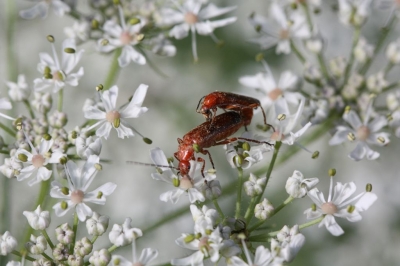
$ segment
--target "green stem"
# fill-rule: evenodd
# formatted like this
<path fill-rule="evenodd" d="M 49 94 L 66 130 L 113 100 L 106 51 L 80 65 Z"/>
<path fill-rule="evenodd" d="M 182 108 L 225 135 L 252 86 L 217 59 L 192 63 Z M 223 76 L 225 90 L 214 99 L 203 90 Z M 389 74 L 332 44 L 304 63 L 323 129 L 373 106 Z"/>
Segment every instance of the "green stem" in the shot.
<path fill-rule="evenodd" d="M 243 169 L 240 167 L 237 168 L 238 172 L 238 185 L 237 189 L 236 206 L 235 217 L 236 219 L 240 218 L 241 206 L 242 193 L 243 183 Z"/>
<path fill-rule="evenodd" d="M 74 214 L 73 229 L 74 234 L 73 236 L 72 243 L 70 247 L 70 253 L 72 254 L 74 249 L 76 238 L 77 232 L 79 221 L 78 216 L 76 210 Z"/>
<path fill-rule="evenodd" d="M 323 75 L 328 82 L 330 82 L 331 79 L 326 65 L 325 62 L 323 55 L 320 53 L 318 53 L 317 58 Z"/>
<path fill-rule="evenodd" d="M 46 230 L 42 230 L 41 232 L 42 234 L 45 238 L 47 242 L 52 250 L 54 249 L 54 245 L 51 240 L 49 236 L 50 235 L 48 235 Z"/>
<path fill-rule="evenodd" d="M 4 124 L 0 122 L 0 128 L 2 129 L 12 137 L 15 137 L 15 131 L 9 127 Z"/>
<path fill-rule="evenodd" d="M 49 180 L 41 182 L 39 194 L 34 206 L 33 209 L 36 209 L 39 205 L 43 206 L 46 198 L 49 193 L 50 187 L 50 183 L 51 177 Z M 32 227 L 29 226 L 28 225 L 24 235 L 22 243 L 20 243 L 20 245 L 25 243 L 29 241 L 30 237 L 34 231 Z"/>
<path fill-rule="evenodd" d="M 34 113 L 29 101 L 28 100 L 24 100 L 23 102 L 27 108 L 32 119 L 36 118 L 35 117 Z"/>
<path fill-rule="evenodd" d="M 98 237 L 99 236 L 94 236 L 91 241 L 92 244 L 94 244 Z"/>
<path fill-rule="evenodd" d="M 215 199 L 213 199 L 213 202 L 215 207 L 219 214 L 222 220 L 223 218 L 224 220 L 225 216 L 222 210 L 219 205 L 218 201 Z"/>
<path fill-rule="evenodd" d="M 120 69 L 118 61 L 118 57 L 121 55 L 122 49 L 123 48 L 119 48 L 115 50 L 107 77 L 103 84 L 104 90 L 107 90 L 114 84 Z"/>
<path fill-rule="evenodd" d="M 24 258 L 27 260 L 32 261 L 32 262 L 36 260 L 35 258 L 28 256 L 24 255 L 20 252 L 15 250 L 14 249 L 11 253 L 19 257 Z"/>
<path fill-rule="evenodd" d="M 265 186 L 263 186 L 261 193 L 257 196 L 255 200 L 250 202 L 249 206 L 246 212 L 245 219 L 246 217 L 247 224 L 249 224 L 252 218 L 253 218 L 255 205 L 260 202 L 268 183 L 278 155 L 282 142 L 278 141 L 275 143 L 273 155 L 267 171 L 266 177 L 266 181 Z"/>
<path fill-rule="evenodd" d="M 298 51 L 298 49 L 292 40 L 290 40 L 290 44 L 291 48 L 303 65 L 306 61 L 306 59 L 305 58 L 300 51 L 299 49 Z"/>
<path fill-rule="evenodd" d="M 390 31 L 393 27 L 395 22 L 396 22 L 396 15 L 392 15 L 392 16 L 387 24 L 387 25 L 382 28 L 382 34 L 379 39 L 376 45 L 373 53 L 371 58 L 368 58 L 363 67 L 359 70 L 359 74 L 364 75 L 366 74 L 370 67 L 373 61 L 379 52 L 383 45 Z"/>
<path fill-rule="evenodd" d="M 62 87 L 59 91 L 58 100 L 57 110 L 60 112 L 62 112 L 63 106 L 63 98 L 64 90 Z"/>
<path fill-rule="evenodd" d="M 51 262 L 52 260 L 53 262 L 53 259 L 45 253 L 41 253 L 42 256 Z"/>
<path fill-rule="evenodd" d="M 114 245 L 107 250 L 111 253 L 115 251 L 118 247 L 119 246 Z"/>
<path fill-rule="evenodd" d="M 268 218 L 269 219 L 273 217 L 275 215 L 286 206 L 294 200 L 290 195 L 283 203 L 276 208 L 274 210 L 270 215 Z M 252 226 L 248 228 L 249 233 L 250 232 L 253 231 L 263 224 L 266 221 L 268 220 L 262 220 Z"/>
<path fill-rule="evenodd" d="M 352 44 L 350 52 L 350 58 L 345 70 L 344 78 L 343 83 L 341 88 L 343 88 L 347 83 L 350 76 L 351 71 L 354 61 L 355 58 L 354 53 L 354 49 L 358 43 L 360 37 L 361 29 L 359 26 L 357 26 L 354 31 Z"/>
<path fill-rule="evenodd" d="M 309 222 L 305 223 L 301 225 L 299 225 L 299 228 L 300 230 L 314 225 L 320 223 L 324 218 L 324 216 L 322 216 L 318 218 Z"/>

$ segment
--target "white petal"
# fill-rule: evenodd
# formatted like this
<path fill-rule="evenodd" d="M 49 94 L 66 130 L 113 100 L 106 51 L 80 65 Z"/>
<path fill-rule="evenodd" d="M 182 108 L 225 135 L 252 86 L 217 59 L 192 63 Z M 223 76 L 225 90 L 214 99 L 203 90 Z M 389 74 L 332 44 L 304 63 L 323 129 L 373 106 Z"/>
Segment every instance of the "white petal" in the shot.
<path fill-rule="evenodd" d="M 102 97 L 102 102 L 104 103 L 106 111 L 107 112 L 114 110 L 115 110 L 118 93 L 119 89 L 118 86 L 115 85 L 110 88 L 110 89 L 103 92 Z"/>
<path fill-rule="evenodd" d="M 332 235 L 337 236 L 342 235 L 344 232 L 342 228 L 336 223 L 335 218 L 331 215 L 326 215 L 324 219 L 321 221 L 320 226 L 323 224 L 325 225 L 327 229 Z"/>
<path fill-rule="evenodd" d="M 355 112 L 356 111 L 350 110 L 349 112 L 344 114 L 343 117 L 343 119 L 351 125 L 354 130 L 356 130 L 363 125 L 359 117 Z"/>
<path fill-rule="evenodd" d="M 19 13 L 22 18 L 27 19 L 33 19 L 37 17 L 39 17 L 43 19 L 47 17 L 49 6 L 49 4 L 44 1 L 35 5 L 29 9 L 23 10 L 22 9 Z"/>
<path fill-rule="evenodd" d="M 42 181 L 46 181 L 47 180 L 51 177 L 52 171 L 47 169 L 46 167 L 40 167 L 38 170 L 37 176 L 38 180 Z"/>
<path fill-rule="evenodd" d="M 124 122 L 126 121 L 121 120 L 119 125 L 118 128 L 115 128 L 117 132 L 119 138 L 125 139 L 123 138 L 127 137 L 128 138 L 134 136 L 133 130 L 129 125 Z"/>
<path fill-rule="evenodd" d="M 166 202 L 170 201 L 170 202 L 175 204 L 179 199 L 180 197 L 184 192 L 184 190 L 180 189 L 176 189 L 172 191 L 169 191 L 165 192 L 160 195 L 160 200 Z"/>
<path fill-rule="evenodd" d="M 84 113 L 84 117 L 88 119 L 90 119 L 101 120 L 106 118 L 106 113 L 98 108 L 93 106 L 89 106 L 89 107 L 85 109 Z"/>
<path fill-rule="evenodd" d="M 69 201 L 65 201 L 67 202 L 67 207 L 66 209 L 62 209 L 61 206 L 61 202 L 60 202 L 56 204 L 52 207 L 54 209 L 56 216 L 60 217 L 65 215 L 73 206 L 74 208 L 74 204 L 72 204 L 72 202 L 68 200 Z"/>
<path fill-rule="evenodd" d="M 371 192 L 366 192 L 358 201 L 355 205 L 356 209 L 360 211 L 364 211 L 368 209 L 377 199 L 377 195 Z"/>
<path fill-rule="evenodd" d="M 338 125 L 337 130 L 334 135 L 329 141 L 329 145 L 337 145 L 342 143 L 347 140 L 348 133 L 349 133 L 352 131 L 346 127 L 340 126 L 339 127 Z"/>
<path fill-rule="evenodd" d="M 188 36 L 189 29 L 189 25 L 185 23 L 174 26 L 170 31 L 169 34 L 170 37 L 173 37 L 177 39 L 182 39 Z"/>
<path fill-rule="evenodd" d="M 120 111 L 121 117 L 126 118 L 134 118 L 138 117 L 141 113 L 143 113 L 147 111 L 147 107 L 141 107 L 142 104 L 146 95 L 148 87 L 148 85 L 142 84 L 140 84 L 129 103 L 125 108 Z"/>
<path fill-rule="evenodd" d="M 106 201 L 106 196 L 108 196 L 113 193 L 117 186 L 117 185 L 111 182 L 109 182 L 101 186 L 95 190 L 91 192 L 85 194 L 84 201 L 87 202 L 104 205 Z M 101 196 L 99 199 L 99 194 L 101 191 Z"/>
<path fill-rule="evenodd" d="M 88 216 L 92 216 L 93 212 L 89 206 L 88 206 L 84 203 L 80 203 L 76 205 L 76 213 L 80 221 L 84 222 Z"/>
<path fill-rule="evenodd" d="M 172 265 L 185 265 L 198 266 L 203 265 L 202 261 L 203 261 L 204 256 L 202 252 L 200 251 L 198 251 L 187 257 L 179 259 L 172 259 L 171 262 Z"/>
<path fill-rule="evenodd" d="M 204 202 L 205 200 L 205 198 L 203 194 L 198 190 L 194 188 L 189 188 L 188 190 L 188 194 L 190 203 L 193 203 L 197 201 Z"/>
<path fill-rule="evenodd" d="M 200 20 L 204 20 L 219 16 L 234 10 L 237 8 L 236 6 L 226 7 L 221 8 L 211 3 L 210 4 L 203 8 L 198 14 L 198 16 Z"/>
<path fill-rule="evenodd" d="M 368 124 L 368 128 L 369 128 L 371 132 L 376 132 L 382 128 L 387 125 L 387 119 L 383 116 L 377 116 Z"/>
<path fill-rule="evenodd" d="M 141 265 L 146 265 L 153 260 L 158 256 L 158 251 L 154 249 L 150 248 L 146 248 L 144 249 L 143 249 L 139 259 L 139 261 Z"/>
<path fill-rule="evenodd" d="M 288 28 L 288 22 L 283 10 L 276 2 L 272 3 L 270 8 L 270 12 L 274 19 L 278 22 L 281 27 L 281 28 L 286 29 Z"/>
<path fill-rule="evenodd" d="M 365 156 L 367 152 L 365 148 L 366 144 L 362 142 L 358 142 L 354 150 L 349 154 L 349 158 L 350 158 L 356 161 L 362 160 Z"/>
<path fill-rule="evenodd" d="M 84 75 L 84 71 L 83 67 L 79 67 L 81 68 L 77 71 L 79 72 L 69 74 L 65 80 L 63 81 L 67 84 L 74 87 L 78 86 L 79 83 L 78 82 L 83 75 Z"/>
<path fill-rule="evenodd" d="M 106 140 L 109 136 L 110 132 L 112 128 L 112 125 L 108 122 L 106 122 L 102 124 L 96 131 L 96 136 L 100 137 L 104 137 Z"/>

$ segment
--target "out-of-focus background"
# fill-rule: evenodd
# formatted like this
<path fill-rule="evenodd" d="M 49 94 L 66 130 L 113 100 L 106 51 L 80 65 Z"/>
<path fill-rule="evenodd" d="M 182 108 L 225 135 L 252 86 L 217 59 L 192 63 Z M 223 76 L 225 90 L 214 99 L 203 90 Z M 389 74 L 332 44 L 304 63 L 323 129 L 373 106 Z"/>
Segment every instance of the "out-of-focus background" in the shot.
<path fill-rule="evenodd" d="M 163 58 L 150 55 L 150 59 L 168 76 L 163 78 L 147 65 L 140 66 L 133 63 L 121 70 L 116 84 L 121 88 L 117 105 L 127 101 L 141 82 L 150 86 L 143 105 L 149 108 L 148 112 L 140 117 L 129 121 L 139 132 L 153 140 L 153 144 L 147 145 L 138 137 L 120 140 L 113 131 L 109 140 L 103 142 L 101 158 L 113 161 L 103 165 L 103 171 L 98 174 L 92 188 L 111 180 L 118 185 L 116 191 L 108 198 L 105 206 L 91 205 L 94 211 L 111 216 L 110 229 L 115 222 L 121 224 L 126 217 L 132 217 L 134 226 L 144 229 L 159 218 L 190 204 L 183 196 L 176 205 L 159 201 L 159 194 L 172 188 L 166 184 L 155 181 L 150 176 L 154 168 L 127 164 L 127 160 L 150 163 L 149 150 L 158 146 L 170 157 L 177 149 L 176 139 L 204 121 L 203 117 L 195 112 L 198 101 L 203 96 L 216 90 L 252 94 L 238 83 L 239 77 L 263 71 L 261 64 L 255 62 L 254 57 L 259 51 L 259 47 L 246 41 L 257 35 L 247 19 L 251 12 L 267 15 L 267 2 L 259 0 L 240 1 L 236 0 L 214 1 L 219 6 L 237 5 L 237 9 L 230 14 L 238 18 L 236 23 L 215 31 L 216 35 L 225 41 L 225 46 L 219 49 L 209 37 L 197 36 L 199 63 L 193 63 L 190 38 L 173 42 L 177 47 L 177 55 L 172 58 Z M 373 190 L 378 196 L 378 201 L 362 215 L 364 219 L 354 224 L 342 219 L 336 219 L 346 232 L 341 237 L 334 237 L 324 228 L 311 227 L 301 231 L 306 237 L 306 243 L 292 265 L 400 265 L 400 198 L 399 165 L 400 143 L 393 135 L 388 146 L 376 149 L 382 154 L 378 160 L 354 162 L 346 156 L 354 147 L 348 143 L 337 146 L 328 146 L 329 132 L 323 137 L 307 147 L 311 151 L 320 150 L 320 157 L 315 160 L 311 159 L 311 154 L 301 151 L 274 170 L 266 195 L 274 205 L 279 205 L 287 196 L 283 186 L 295 169 L 301 171 L 305 177 L 319 177 L 321 182 L 317 187 L 327 195 L 329 186 L 328 168 L 337 168 L 336 182 L 355 182 L 360 193 L 368 182 L 373 184 Z M 65 37 L 63 28 L 72 25 L 73 19 L 67 16 L 60 18 L 51 12 L 47 19 L 24 20 L 19 17 L 15 23 L 13 44 L 17 57 L 18 73 L 24 73 L 29 84 L 41 74 L 36 70 L 40 52 L 52 52 L 45 36 L 50 34 L 55 37 L 58 50 Z M 78 47 L 85 50 L 81 63 L 86 73 L 77 87 L 67 87 L 64 93 L 66 110 L 69 120 L 67 128 L 71 130 L 84 121 L 82 109 L 85 99 L 95 96 L 95 86 L 105 80 L 112 56 L 96 52 L 94 41 Z M 174 242 L 183 232 L 192 232 L 193 222 L 189 212 L 157 230 L 147 233 L 138 242 L 139 248 L 150 247 L 159 249 L 159 254 L 156 263 L 166 263 L 169 259 L 190 255 L 189 251 L 178 247 Z M 317 18 L 317 25 L 327 43 L 326 59 L 341 55 L 348 57 L 352 31 L 338 22 L 337 15 L 332 7 L 337 1 L 324 1 L 321 14 Z M 39 186 L 29 187 L 26 182 L 9 181 L 11 189 L 7 192 L 12 196 L 10 204 L 11 214 L 8 230 L 18 239 L 27 225 L 22 210 L 32 211 L 32 203 Z M 285 224 L 290 226 L 307 222 L 304 212 L 312 204 L 308 197 L 295 201 L 276 216 L 271 225 L 279 229 Z M 294 55 L 275 55 L 274 49 L 269 49 L 265 57 L 276 77 L 284 70 L 290 70 L 301 76 L 302 66 Z M 1 22 L 0 31 L 0 73 L 3 84 L 1 96 L 8 94 L 4 84 L 8 77 L 6 45 L 9 36 L 5 30 L 5 18 L 9 11 L 5 0 L 0 5 Z M 237 174 L 227 163 L 223 147 L 212 147 L 210 151 L 215 161 L 218 176 L 223 188 L 235 180 Z M 362 33 L 370 42 L 374 44 L 389 13 L 374 9 Z M 228 195 L 219 201 L 226 214 L 233 214 L 235 198 Z M 17 11 L 32 6 L 31 1 L 16 0 Z M 257 113 L 249 130 L 255 130 L 255 125 L 262 122 L 261 114 Z M 130 259 L 131 247 L 120 248 L 119 253 Z M 52 228 L 66 220 L 52 216 Z M 272 154 L 266 154 L 261 166 L 267 167 Z M 389 40 L 399 38 L 399 29 L 392 32 Z M 371 70 L 382 68 L 378 60 Z M 108 244 L 105 236 L 106 241 L 98 242 L 99 246 Z M 20 110 L 25 111 L 22 105 Z"/>

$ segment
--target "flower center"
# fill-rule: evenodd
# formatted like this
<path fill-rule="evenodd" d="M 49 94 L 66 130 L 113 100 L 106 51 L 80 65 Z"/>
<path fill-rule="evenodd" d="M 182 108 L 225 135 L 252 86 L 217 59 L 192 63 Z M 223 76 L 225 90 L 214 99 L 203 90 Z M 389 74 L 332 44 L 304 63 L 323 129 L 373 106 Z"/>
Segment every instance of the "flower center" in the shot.
<path fill-rule="evenodd" d="M 130 32 L 124 31 L 120 36 L 120 41 L 121 41 L 123 45 L 126 45 L 130 44 L 133 38 L 132 37 L 129 33 Z"/>
<path fill-rule="evenodd" d="M 362 126 L 357 129 L 356 135 L 359 140 L 364 141 L 369 137 L 370 133 L 370 131 L 368 127 L 366 126 Z"/>
<path fill-rule="evenodd" d="M 32 163 L 35 168 L 39 168 L 43 166 L 45 162 L 45 158 L 40 154 L 35 154 L 37 155 L 33 155 L 32 159 Z"/>
<path fill-rule="evenodd" d="M 187 23 L 191 25 L 192 25 L 198 22 L 198 18 L 195 14 L 191 12 L 187 12 L 185 15 L 184 19 L 186 23 Z"/>
<path fill-rule="evenodd" d="M 120 119 L 121 116 L 119 112 L 115 110 L 111 111 L 106 114 L 106 120 L 111 123 L 114 123 L 115 120 Z"/>
<path fill-rule="evenodd" d="M 61 72 L 59 71 L 55 71 L 54 73 L 53 71 L 52 77 L 53 75 L 53 80 L 59 81 L 63 81 L 64 79 L 64 78 Z"/>
<path fill-rule="evenodd" d="M 180 181 L 180 185 L 179 187 L 185 190 L 186 190 L 193 187 L 193 185 L 191 179 L 187 176 L 183 176 L 185 177 L 182 177 Z"/>
<path fill-rule="evenodd" d="M 327 203 L 322 204 L 321 209 L 325 214 L 329 214 L 331 215 L 335 214 L 338 210 L 336 205 L 331 202 L 327 202 Z"/>
<path fill-rule="evenodd" d="M 208 237 L 202 237 L 199 241 L 198 247 L 200 251 L 202 251 L 204 255 L 208 256 L 209 250 Z"/>
<path fill-rule="evenodd" d="M 274 89 L 268 93 L 268 95 L 271 99 L 271 100 L 275 101 L 277 98 L 283 94 L 281 89 L 277 88 Z"/>
<path fill-rule="evenodd" d="M 72 192 L 70 197 L 71 201 L 75 204 L 79 204 L 79 203 L 83 202 L 84 196 L 84 192 L 80 190 L 76 190 Z"/>
<path fill-rule="evenodd" d="M 279 38 L 282 40 L 289 39 L 289 30 L 287 29 L 282 29 L 279 34 Z"/>
<path fill-rule="evenodd" d="M 271 139 L 276 141 L 280 141 L 284 138 L 283 134 L 279 133 L 281 132 L 276 131 L 272 133 L 271 138 Z"/>

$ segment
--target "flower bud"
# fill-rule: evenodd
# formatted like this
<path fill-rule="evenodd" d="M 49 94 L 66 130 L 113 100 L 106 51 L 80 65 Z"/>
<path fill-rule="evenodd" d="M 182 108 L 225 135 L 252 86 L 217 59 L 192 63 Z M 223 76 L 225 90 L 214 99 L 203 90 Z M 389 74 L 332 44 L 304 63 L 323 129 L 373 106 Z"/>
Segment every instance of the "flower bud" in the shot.
<path fill-rule="evenodd" d="M 208 199 L 212 200 L 218 198 L 222 193 L 222 189 L 219 181 L 217 180 L 213 180 L 209 181 L 202 186 L 202 192 L 204 196 Z"/>
<path fill-rule="evenodd" d="M 12 236 L 11 235 L 9 231 L 6 231 L 2 236 L 0 233 L 0 255 L 1 255 L 5 256 L 13 251 L 17 246 L 18 245 L 16 239 Z"/>
<path fill-rule="evenodd" d="M 40 236 L 36 237 L 33 235 L 31 235 L 30 240 L 30 242 L 27 242 L 25 245 L 26 248 L 31 254 L 38 255 L 44 252 L 47 248 L 47 242 L 44 236 Z"/>
<path fill-rule="evenodd" d="M 102 249 L 98 251 L 94 251 L 93 255 L 89 258 L 89 262 L 93 265 L 98 266 L 104 266 L 108 265 L 111 259 L 111 255 L 109 251 L 106 249 Z"/>
<path fill-rule="evenodd" d="M 255 206 L 255 211 L 254 209 L 255 217 L 261 220 L 265 220 L 270 217 L 270 215 L 274 212 L 274 208 L 272 204 L 265 198 L 264 199 L 261 203 L 260 203 Z"/>
<path fill-rule="evenodd" d="M 56 237 L 59 242 L 63 244 L 69 244 L 73 241 L 74 235 L 74 233 L 67 223 L 66 223 L 59 226 L 55 229 L 56 233 Z"/>
<path fill-rule="evenodd" d="M 53 255 L 54 259 L 59 260 L 66 260 L 68 258 L 69 254 L 69 252 L 68 247 L 61 243 L 58 243 L 54 249 L 53 250 Z"/>
<path fill-rule="evenodd" d="M 248 181 L 244 182 L 244 188 L 246 193 L 249 197 L 253 197 L 261 194 L 266 183 L 266 177 L 259 178 L 255 175 L 252 173 L 250 173 L 250 176 Z"/>
<path fill-rule="evenodd" d="M 83 238 L 75 243 L 74 251 L 74 255 L 76 255 L 82 257 L 83 257 L 91 253 L 93 246 L 92 242 L 86 237 Z"/>
<path fill-rule="evenodd" d="M 71 266 L 82 266 L 84 265 L 84 261 L 82 257 L 75 255 L 69 255 L 68 258 L 68 265 Z"/>
<path fill-rule="evenodd" d="M 41 211 L 41 209 L 40 205 L 39 205 L 34 212 L 32 212 L 24 211 L 23 214 L 27 219 L 30 226 L 35 230 L 43 230 L 47 229 L 51 221 L 50 215 L 48 211 Z"/>
<path fill-rule="evenodd" d="M 130 244 L 135 239 L 143 235 L 142 231 L 140 229 L 136 228 L 132 228 L 131 223 L 131 218 L 126 218 L 126 219 L 123 225 L 114 224 L 112 229 L 110 233 L 109 234 L 109 238 L 111 243 L 117 246 L 124 246 Z"/>
<path fill-rule="evenodd" d="M 86 226 L 89 235 L 100 236 L 107 230 L 109 222 L 109 217 L 100 215 L 98 213 L 94 212 L 93 211 L 92 217 L 87 220 L 86 222 Z"/>

